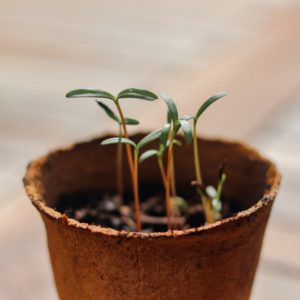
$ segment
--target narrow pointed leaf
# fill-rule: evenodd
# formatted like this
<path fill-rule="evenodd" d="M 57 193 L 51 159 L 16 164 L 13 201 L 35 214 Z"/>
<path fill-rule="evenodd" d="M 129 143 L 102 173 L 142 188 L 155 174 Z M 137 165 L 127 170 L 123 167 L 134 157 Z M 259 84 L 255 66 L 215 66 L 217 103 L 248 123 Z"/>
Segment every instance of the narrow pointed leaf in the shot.
<path fill-rule="evenodd" d="M 119 124 L 121 124 L 121 122 L 117 115 L 105 104 L 99 100 L 96 100 L 96 103 L 105 111 L 108 116 Z M 128 125 L 138 125 L 139 123 L 139 121 L 132 118 L 125 118 L 125 124 Z"/>
<path fill-rule="evenodd" d="M 168 140 L 168 138 L 171 126 L 169 123 L 166 123 L 163 127 L 161 133 L 160 140 L 160 144 L 164 146 L 165 147 Z"/>
<path fill-rule="evenodd" d="M 223 173 L 218 183 L 217 188 L 217 194 L 216 198 L 219 200 L 221 200 L 222 193 L 225 182 L 227 178 L 226 174 L 224 173 Z"/>
<path fill-rule="evenodd" d="M 197 121 L 204 111 L 212 104 L 216 101 L 222 98 L 228 94 L 224 92 L 222 92 L 214 95 L 205 101 L 202 105 L 197 112 L 195 116 L 195 120 Z"/>
<path fill-rule="evenodd" d="M 182 146 L 182 145 L 181 141 L 180 141 L 176 139 L 175 140 L 174 138 L 173 143 L 178 146 Z"/>
<path fill-rule="evenodd" d="M 176 120 L 178 121 L 174 122 L 174 129 L 175 135 L 176 135 L 181 127 L 181 125 L 180 120 Z"/>
<path fill-rule="evenodd" d="M 182 146 L 182 142 L 177 139 L 173 139 L 173 144 L 177 145 L 178 146 Z M 166 147 L 170 146 L 169 145 L 169 139 L 166 144 Z"/>
<path fill-rule="evenodd" d="M 149 101 L 152 101 L 158 99 L 157 95 L 150 91 L 142 89 L 134 88 L 128 88 L 130 89 L 126 89 L 120 92 L 117 97 L 118 99 L 123 98 L 134 98 L 141 99 Z"/>
<path fill-rule="evenodd" d="M 154 140 L 159 138 L 161 134 L 161 129 L 157 129 L 159 130 L 156 130 L 152 132 L 147 135 L 137 144 L 137 148 L 140 149 L 151 142 L 154 141 Z"/>
<path fill-rule="evenodd" d="M 111 94 L 105 91 L 96 89 L 77 89 L 71 91 L 66 94 L 66 97 L 69 98 L 89 97 L 98 98 L 104 98 L 112 100 L 115 100 L 114 96 Z"/>
<path fill-rule="evenodd" d="M 211 199 L 216 197 L 217 195 L 217 189 L 216 191 L 215 187 L 211 186 L 207 186 L 206 189 L 207 196 L 208 194 Z"/>
<path fill-rule="evenodd" d="M 134 147 L 135 149 L 136 145 L 133 141 L 130 140 L 130 139 L 118 137 L 112 137 L 114 138 L 110 138 L 105 140 L 101 142 L 101 145 L 108 145 L 121 143 L 124 144 L 128 144 Z"/>
<path fill-rule="evenodd" d="M 105 112 L 109 117 L 115 121 L 120 124 L 121 123 L 119 119 L 111 109 L 105 104 L 99 100 L 96 100 L 96 102 Z"/>
<path fill-rule="evenodd" d="M 177 196 L 176 197 L 172 197 L 170 198 L 171 202 L 173 208 L 179 208 L 184 210 L 188 207 L 187 202 L 184 198 Z"/>
<path fill-rule="evenodd" d="M 173 122 L 176 122 L 178 119 L 178 113 L 176 105 L 174 101 L 170 96 L 163 94 L 161 94 L 161 96 L 165 103 L 167 104 L 169 113 L 168 118 L 172 119 Z"/>
<path fill-rule="evenodd" d="M 188 121 L 184 120 L 180 120 L 181 127 L 184 134 L 184 137 L 187 144 L 191 144 L 193 136 L 192 131 L 192 127 L 190 125 Z"/>
<path fill-rule="evenodd" d="M 153 156 L 157 156 L 158 152 L 158 150 L 152 149 L 150 150 L 149 150 L 145 152 L 140 156 L 139 161 L 141 163 L 147 159 Z"/>
<path fill-rule="evenodd" d="M 218 180 L 220 181 L 224 173 L 225 167 L 227 163 L 227 159 L 226 157 L 220 165 L 219 168 L 218 176 Z"/>
<path fill-rule="evenodd" d="M 184 120 L 188 121 L 194 118 L 190 115 L 185 115 L 181 117 L 180 120 Z"/>
<path fill-rule="evenodd" d="M 135 119 L 131 118 L 125 118 L 125 124 L 128 125 L 139 125 L 139 121 Z"/>
<path fill-rule="evenodd" d="M 167 117 L 167 123 L 171 123 L 172 121 L 172 115 L 169 110 L 168 108 Z"/>

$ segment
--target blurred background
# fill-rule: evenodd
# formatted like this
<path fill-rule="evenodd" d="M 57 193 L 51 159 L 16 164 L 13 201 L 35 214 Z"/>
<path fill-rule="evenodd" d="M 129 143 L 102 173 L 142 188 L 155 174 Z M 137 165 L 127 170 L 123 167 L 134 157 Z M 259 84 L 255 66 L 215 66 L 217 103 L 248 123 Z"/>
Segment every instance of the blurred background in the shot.
<path fill-rule="evenodd" d="M 198 1 L 194 0 L 140 1 L 136 0 L 118 1 L 89 1 L 1 0 L 0 21 L 0 300 L 13 300 L 57 299 L 48 258 L 44 229 L 39 216 L 26 197 L 21 182 L 27 162 L 58 146 L 93 137 L 113 128 L 112 124 L 91 99 L 65 100 L 64 95 L 70 89 L 84 87 L 95 87 L 116 93 L 126 87 L 142 87 L 172 95 L 178 103 L 181 114 L 191 113 L 211 94 L 225 90 L 230 95 L 209 110 L 202 119 L 202 135 L 243 140 L 257 148 L 277 163 L 283 174 L 283 183 L 268 226 L 261 260 L 251 298 L 256 300 L 277 299 L 298 299 L 300 291 L 300 202 L 297 196 L 300 174 L 300 0 L 250 0 Z M 142 120 L 142 128 L 152 129 L 162 124 L 166 113 L 165 104 L 127 100 L 126 114 Z"/>

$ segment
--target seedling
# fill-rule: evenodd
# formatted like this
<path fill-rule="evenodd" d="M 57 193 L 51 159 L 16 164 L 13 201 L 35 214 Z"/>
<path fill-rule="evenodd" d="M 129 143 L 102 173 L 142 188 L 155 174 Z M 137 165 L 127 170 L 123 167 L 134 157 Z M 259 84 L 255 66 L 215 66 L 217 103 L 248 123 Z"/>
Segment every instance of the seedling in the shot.
<path fill-rule="evenodd" d="M 165 191 L 165 197 L 167 214 L 168 222 L 168 227 L 171 231 L 172 227 L 172 221 L 174 209 L 176 212 L 176 205 L 174 205 L 180 197 L 177 197 L 176 188 L 175 178 L 174 159 L 173 147 L 174 143 L 178 143 L 175 137 L 181 127 L 183 132 L 186 143 L 189 144 L 192 142 L 192 130 L 190 125 L 185 118 L 179 118 L 178 111 L 175 103 L 173 99 L 169 96 L 162 94 L 161 96 L 163 100 L 164 100 L 168 107 L 168 117 L 167 119 L 168 123 L 166 123 L 162 129 L 161 134 L 160 142 L 158 150 L 149 150 L 141 156 L 141 161 L 142 161 L 154 155 L 158 156 L 158 163 L 164 185 Z M 167 147 L 167 165 L 165 170 L 162 157 Z"/>
<path fill-rule="evenodd" d="M 225 93 L 220 93 L 213 96 L 206 100 L 200 107 L 194 116 L 186 115 L 180 118 L 174 100 L 169 96 L 162 94 L 161 97 L 168 107 L 167 123 L 161 128 L 152 132 L 146 136 L 137 143 L 129 139 L 127 125 L 138 125 L 140 121 L 130 118 L 125 118 L 119 102 L 123 98 L 134 98 L 151 101 L 158 99 L 156 95 L 148 90 L 136 89 L 131 88 L 122 91 L 116 96 L 102 90 L 81 89 L 70 92 L 65 96 L 69 98 L 90 97 L 95 98 L 98 105 L 105 111 L 108 116 L 118 124 L 118 136 L 104 140 L 101 144 L 104 145 L 118 144 L 117 157 L 117 190 L 122 197 L 123 191 L 123 181 L 121 177 L 122 171 L 122 145 L 125 144 L 127 158 L 131 176 L 134 201 L 135 221 L 137 231 L 141 230 L 141 222 L 139 192 L 139 163 L 153 156 L 157 157 L 158 165 L 161 175 L 165 191 L 165 196 L 168 225 L 168 229 L 172 231 L 172 219 L 174 214 L 179 215 L 179 206 L 184 207 L 187 205 L 185 200 L 177 195 L 175 178 L 174 157 L 174 153 L 173 149 L 175 144 L 182 144 L 176 138 L 177 133 L 181 129 L 183 133 L 186 145 L 193 144 L 194 164 L 196 178 L 192 183 L 195 187 L 201 199 L 207 223 L 211 223 L 220 218 L 220 214 L 222 207 L 221 197 L 226 177 L 224 170 L 225 162 L 220 166 L 217 187 L 205 186 L 203 182 L 200 165 L 197 135 L 197 124 L 200 117 L 209 106 L 226 95 Z M 158 149 L 151 149 L 140 155 L 140 151 L 143 147 L 156 139 L 159 139 Z M 113 101 L 118 112 L 118 116 L 105 104 L 97 98 L 100 98 L 104 98 Z M 166 164 L 165 166 L 163 158 L 166 151 Z M 193 120 L 193 126 L 190 125 L 190 120 Z"/>
<path fill-rule="evenodd" d="M 186 116 L 186 119 L 193 119 L 193 141 L 194 163 L 196 180 L 197 184 L 195 185 L 197 192 L 201 198 L 204 209 L 206 219 L 207 223 L 213 223 L 215 220 L 213 209 L 213 206 L 216 202 L 216 194 L 206 193 L 206 189 L 200 188 L 200 186 L 203 186 L 203 182 L 200 165 L 198 144 L 197 137 L 197 124 L 200 117 L 207 108 L 215 102 L 220 99 L 227 95 L 226 93 L 218 93 L 207 99 L 200 107 L 194 117 L 190 116 Z M 219 175 L 219 181 L 218 185 L 219 193 L 218 199 L 220 199 L 223 186 L 226 179 L 225 174 L 221 176 L 221 179 Z M 211 191 L 213 189 L 208 189 Z M 214 206 L 217 207 L 217 205 Z M 223 167 L 222 170 L 223 172 Z"/>
<path fill-rule="evenodd" d="M 123 150 L 122 143 L 118 143 L 117 147 L 116 166 L 116 181 L 117 191 L 121 198 L 123 197 L 123 166 Z M 118 124 L 118 136 L 121 137 L 123 136 L 122 131 L 122 123 L 119 117 L 105 104 L 101 101 L 97 99 L 96 98 L 96 103 L 103 109 L 108 116 Z M 128 125 L 138 125 L 139 123 L 140 122 L 132 118 L 125 118 L 125 124 Z"/>
<path fill-rule="evenodd" d="M 119 100 L 125 98 L 134 98 L 143 100 L 152 101 L 158 99 L 156 95 L 150 91 L 142 89 L 133 88 L 129 88 L 122 91 L 116 96 L 114 96 L 110 93 L 103 90 L 93 89 L 78 89 L 70 91 L 66 95 L 67 98 L 80 98 L 84 97 L 93 98 L 102 98 L 111 100 L 114 103 L 119 115 L 119 118 L 114 114 L 112 110 L 99 100 L 98 104 L 104 109 L 108 116 L 109 116 L 119 124 L 119 136 L 123 136 L 123 137 L 128 139 L 128 133 L 126 125 L 133 125 L 139 122 L 138 121 L 130 118 L 125 118 L 120 104 Z M 122 150 L 121 146 L 118 147 L 117 164 L 117 186 L 119 190 L 119 193 L 123 194 L 122 165 Z M 126 153 L 130 171 L 132 180 L 132 187 L 134 191 L 138 188 L 135 186 L 134 175 L 134 165 L 132 152 L 129 144 L 126 144 Z M 134 203 L 138 203 L 138 199 L 134 199 Z M 137 226 L 137 231 L 141 228 Z"/>
<path fill-rule="evenodd" d="M 168 184 L 169 181 L 167 175 L 163 161 L 163 158 L 165 151 L 169 145 L 168 139 L 171 126 L 170 123 L 166 123 L 163 127 L 161 131 L 160 141 L 159 144 L 158 149 L 150 149 L 145 152 L 140 156 L 139 161 L 141 163 L 151 157 L 156 156 L 164 187 L 165 191 L 165 195 L 166 207 L 167 211 L 169 208 L 169 213 L 167 213 L 168 221 L 168 229 L 171 230 L 172 228 L 172 215 L 179 216 L 179 208 L 186 209 L 186 201 L 182 197 L 178 197 L 172 190 L 172 183 Z M 172 167 L 172 174 L 173 184 L 175 187 L 174 165 Z M 174 138 L 173 144 L 181 146 L 181 142 Z M 172 196 L 170 196 L 170 189 L 171 189 Z"/>
<path fill-rule="evenodd" d="M 134 185 L 133 183 L 134 189 L 133 191 L 134 195 L 134 202 L 136 221 L 136 228 L 139 232 L 141 230 L 140 207 L 139 195 L 138 172 L 138 166 L 139 152 L 143 147 L 161 136 L 161 129 L 158 130 L 154 131 L 149 134 L 146 136 L 138 143 L 137 144 L 128 138 L 113 137 L 102 141 L 101 145 L 108 145 L 121 143 L 130 146 L 132 146 L 134 150 L 134 166 L 133 179 Z"/>

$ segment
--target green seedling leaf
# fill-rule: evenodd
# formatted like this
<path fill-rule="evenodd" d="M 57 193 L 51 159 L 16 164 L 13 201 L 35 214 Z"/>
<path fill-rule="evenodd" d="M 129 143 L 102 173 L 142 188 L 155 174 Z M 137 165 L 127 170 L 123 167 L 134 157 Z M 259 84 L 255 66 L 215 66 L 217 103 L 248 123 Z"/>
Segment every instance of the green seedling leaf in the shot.
<path fill-rule="evenodd" d="M 96 102 L 105 112 L 109 117 L 115 121 L 120 124 L 121 123 L 119 119 L 111 109 L 105 104 L 99 100 L 96 100 Z"/>
<path fill-rule="evenodd" d="M 227 163 L 227 159 L 226 158 L 220 166 L 219 169 L 218 180 L 217 189 L 217 193 L 215 198 L 221 203 L 221 198 L 223 190 L 224 185 L 227 177 L 224 171 L 226 163 Z"/>
<path fill-rule="evenodd" d="M 167 123 L 171 123 L 172 121 L 172 115 L 169 110 L 168 108 L 167 117 Z"/>
<path fill-rule="evenodd" d="M 135 119 L 131 118 L 125 118 L 125 124 L 128 125 L 139 125 L 139 121 Z"/>
<path fill-rule="evenodd" d="M 226 181 L 227 177 L 228 176 L 224 173 L 223 173 L 221 178 L 220 181 L 222 184 Z"/>
<path fill-rule="evenodd" d="M 173 144 L 177 145 L 178 146 L 182 146 L 182 142 L 177 139 L 173 139 Z M 166 147 L 170 146 L 169 145 L 169 139 L 166 144 Z"/>
<path fill-rule="evenodd" d="M 197 121 L 204 111 L 212 104 L 216 101 L 222 98 L 228 94 L 224 92 L 222 92 L 214 95 L 205 101 L 202 105 L 197 112 L 195 117 L 195 121 Z"/>
<path fill-rule="evenodd" d="M 136 144 L 132 141 L 130 139 L 119 137 L 112 137 L 114 138 L 110 138 L 105 140 L 101 142 L 101 145 L 108 145 L 121 143 L 124 144 L 128 144 L 134 147 L 135 148 L 136 148 Z"/>
<path fill-rule="evenodd" d="M 173 209 L 179 208 L 179 209 L 183 210 L 187 209 L 188 205 L 187 206 L 187 201 L 183 198 L 179 196 L 175 196 L 177 197 L 172 197 L 170 198 Z"/>
<path fill-rule="evenodd" d="M 115 101 L 115 97 L 111 94 L 105 91 L 96 89 L 77 89 L 69 92 L 66 95 L 67 98 L 74 98 L 87 97 L 100 98 L 104 98 L 109 99 Z"/>
<path fill-rule="evenodd" d="M 217 196 L 217 192 L 215 188 L 216 187 L 211 186 L 207 186 L 206 188 L 206 192 L 208 196 L 212 199 L 216 197 Z"/>
<path fill-rule="evenodd" d="M 178 113 L 176 105 L 174 101 L 170 96 L 163 94 L 161 94 L 161 96 L 165 103 L 167 104 L 168 108 L 168 119 L 172 120 L 175 124 L 177 120 L 178 122 Z"/>
<path fill-rule="evenodd" d="M 108 116 L 119 124 L 121 124 L 121 122 L 117 115 L 105 104 L 99 100 L 96 100 L 96 103 L 105 111 Z M 125 118 L 125 124 L 128 125 L 138 125 L 139 123 L 139 121 L 132 118 Z"/>
<path fill-rule="evenodd" d="M 177 134 L 181 127 L 181 125 L 180 120 L 177 120 L 174 124 L 175 136 Z"/>
<path fill-rule="evenodd" d="M 174 144 L 178 146 L 182 146 L 181 140 L 180 142 L 178 139 L 174 139 L 173 142 Z"/>
<path fill-rule="evenodd" d="M 221 215 L 220 214 L 221 210 L 222 212 L 222 201 L 221 203 L 220 199 L 214 198 L 211 203 L 213 208 L 214 214 L 216 219 L 219 219 Z"/>
<path fill-rule="evenodd" d="M 217 198 L 220 199 L 221 199 L 221 196 L 223 189 L 224 184 L 227 178 L 226 174 L 224 173 L 223 173 L 219 181 L 218 180 L 217 193 Z"/>
<path fill-rule="evenodd" d="M 137 149 L 141 149 L 143 147 L 156 139 L 158 139 L 160 137 L 161 133 L 161 129 L 157 129 L 159 130 L 156 130 L 150 133 L 143 138 L 137 145 Z"/>
<path fill-rule="evenodd" d="M 164 146 L 165 147 L 166 147 L 166 143 L 167 143 L 170 130 L 171 126 L 169 123 L 166 123 L 163 127 L 161 131 L 160 142 L 160 144 Z"/>
<path fill-rule="evenodd" d="M 189 121 L 189 120 L 194 119 L 194 117 L 190 115 L 185 115 L 181 117 L 180 120 L 184 120 Z"/>
<path fill-rule="evenodd" d="M 218 177 L 218 181 L 221 181 L 222 179 L 222 177 L 224 173 L 225 167 L 227 163 L 227 159 L 226 157 L 220 165 L 219 168 Z"/>
<path fill-rule="evenodd" d="M 117 97 L 118 99 L 123 98 L 134 98 L 141 99 L 149 101 L 152 101 L 158 99 L 157 95 L 150 91 L 142 89 L 132 88 L 128 88 L 130 89 L 126 89 L 120 92 Z"/>
<path fill-rule="evenodd" d="M 150 150 L 149 150 L 145 152 L 140 156 L 139 161 L 141 163 L 147 159 L 153 156 L 157 156 L 158 154 L 158 150 L 152 149 Z"/>
<path fill-rule="evenodd" d="M 187 120 L 180 119 L 179 121 L 181 125 L 182 131 L 183 131 L 185 140 L 187 144 L 191 144 L 193 137 L 192 128 Z"/>

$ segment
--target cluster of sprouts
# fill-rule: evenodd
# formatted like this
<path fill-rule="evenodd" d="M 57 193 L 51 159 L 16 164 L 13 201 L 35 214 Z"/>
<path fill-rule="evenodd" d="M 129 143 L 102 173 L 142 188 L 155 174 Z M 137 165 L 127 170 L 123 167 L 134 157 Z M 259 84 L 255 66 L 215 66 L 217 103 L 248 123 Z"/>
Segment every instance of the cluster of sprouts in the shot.
<path fill-rule="evenodd" d="M 117 144 L 116 171 L 116 183 L 117 193 L 123 197 L 123 180 L 122 176 L 123 156 L 123 144 L 125 148 L 132 182 L 132 189 L 134 201 L 135 223 L 136 231 L 141 231 L 141 219 L 139 189 L 139 164 L 151 157 L 156 156 L 158 165 L 161 175 L 165 193 L 165 198 L 168 226 L 169 231 L 173 229 L 173 219 L 178 213 L 178 207 L 184 203 L 183 199 L 177 195 L 175 179 L 174 154 L 174 145 L 181 145 L 180 141 L 175 138 L 180 130 L 182 130 L 185 143 L 193 145 L 195 175 L 195 179 L 191 184 L 195 187 L 203 206 L 206 223 L 213 223 L 221 217 L 222 204 L 221 200 L 222 192 L 226 177 L 224 170 L 224 163 L 220 165 L 217 187 L 206 186 L 203 181 L 200 164 L 197 135 L 197 124 L 200 117 L 209 106 L 226 95 L 226 93 L 218 93 L 206 100 L 199 108 L 194 116 L 188 115 L 180 117 L 174 100 L 169 96 L 161 94 L 161 99 L 166 103 L 168 110 L 166 123 L 160 128 L 150 133 L 144 137 L 137 143 L 129 139 L 127 125 L 138 125 L 139 121 L 124 116 L 120 103 L 120 99 L 127 98 L 133 98 L 151 101 L 157 100 L 158 96 L 154 93 L 143 89 L 131 88 L 122 91 L 116 96 L 102 90 L 92 89 L 78 89 L 70 91 L 66 96 L 68 98 L 74 98 L 87 97 L 96 98 L 96 102 L 105 112 L 109 117 L 117 123 L 118 127 L 118 136 L 107 139 L 102 141 L 101 145 L 106 145 Z M 159 140 L 158 149 L 151 149 L 141 153 L 144 146 L 155 140 Z M 104 103 L 100 99 L 102 98 L 111 100 L 116 108 L 117 114 Z"/>

